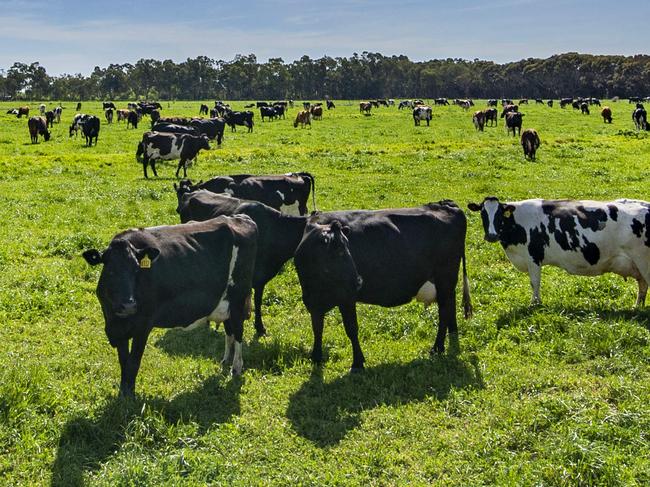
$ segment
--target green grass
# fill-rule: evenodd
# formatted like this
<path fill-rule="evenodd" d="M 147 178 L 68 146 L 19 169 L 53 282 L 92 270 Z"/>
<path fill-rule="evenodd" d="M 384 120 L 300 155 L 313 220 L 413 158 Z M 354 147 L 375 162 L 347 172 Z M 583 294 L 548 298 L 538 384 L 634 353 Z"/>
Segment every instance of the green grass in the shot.
<path fill-rule="evenodd" d="M 245 324 L 244 376 L 233 380 L 219 365 L 224 330 L 205 327 L 192 332 L 155 330 L 144 355 L 135 402 L 118 399 L 119 364 L 103 332 L 103 319 L 94 291 L 99 273 L 79 256 L 88 247 L 104 248 L 114 234 L 129 227 L 176 223 L 173 164 L 160 165 L 161 178 L 145 180 L 133 154 L 143 130 L 127 130 L 124 124 L 102 125 L 98 147 L 84 148 L 82 140 L 66 136 L 75 104 L 69 104 L 49 143 L 30 144 L 26 121 L 5 114 L 10 104 L 0 104 L 0 398 L 0 484 L 9 485 L 268 485 L 405 485 L 649 485 L 650 479 L 650 312 L 633 310 L 637 283 L 611 275 L 594 278 L 574 277 L 554 268 L 543 269 L 542 306 L 531 308 L 528 278 L 514 269 L 499 246 L 484 242 L 480 217 L 470 213 L 467 252 L 475 315 L 470 321 L 460 320 L 458 349 L 436 358 L 427 356 L 435 336 L 438 310 L 413 303 L 393 309 L 359 305 L 360 337 L 367 361 L 365 374 L 348 376 L 352 353 L 337 312 L 328 314 L 324 339 L 325 363 L 320 369 L 310 364 L 311 329 L 292 264 L 268 285 L 263 307 L 270 336 L 255 340 L 252 322 Z M 228 132 L 221 148 L 202 153 L 188 174 L 196 180 L 229 173 L 278 173 L 306 170 L 316 175 L 317 203 L 322 210 L 411 206 L 450 197 L 463 206 L 492 193 L 507 201 L 532 197 L 611 199 L 621 197 L 648 199 L 650 137 L 634 132 L 628 103 L 611 103 L 615 123 L 605 126 L 597 111 L 586 117 L 571 109 L 524 106 L 524 127 L 536 127 L 543 142 L 536 162 L 525 161 L 518 139 L 506 136 L 503 124 L 477 134 L 467 113 L 456 107 L 435 107 L 431 126 L 414 127 L 409 112 L 383 107 L 367 118 L 358 114 L 358 104 L 341 101 L 309 130 L 294 129 L 290 120 L 261 123 L 257 112 L 254 134 Z M 200 103 L 178 102 L 164 106 L 163 115 L 195 115 Z M 98 103 L 84 103 L 84 112 L 101 114 Z"/>

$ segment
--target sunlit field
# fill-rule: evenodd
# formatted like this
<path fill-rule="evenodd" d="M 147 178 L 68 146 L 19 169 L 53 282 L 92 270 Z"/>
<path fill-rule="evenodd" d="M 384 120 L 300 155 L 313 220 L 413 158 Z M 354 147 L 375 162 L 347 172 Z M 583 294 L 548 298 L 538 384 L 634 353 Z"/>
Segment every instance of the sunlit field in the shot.
<path fill-rule="evenodd" d="M 136 145 L 150 124 L 147 116 L 136 131 L 121 123 L 105 124 L 100 103 L 84 101 L 82 112 L 101 116 L 102 125 L 97 146 L 84 147 L 83 137 L 67 137 L 76 103 L 66 102 L 62 123 L 54 126 L 52 140 L 31 145 L 26 121 L 4 113 L 18 104 L 0 102 L 0 484 L 9 485 L 331 485 L 484 485 L 650 485 L 650 311 L 634 309 L 637 283 L 614 275 L 575 278 L 558 269 L 543 268 L 542 305 L 533 307 L 528 277 L 513 268 L 499 245 L 485 242 L 479 214 L 469 212 L 466 248 L 475 317 L 464 321 L 459 304 L 459 343 L 440 356 L 428 356 L 437 330 L 437 308 L 414 303 L 390 309 L 359 304 L 360 340 L 367 360 L 365 373 L 349 375 L 352 352 L 337 311 L 327 315 L 324 339 L 325 362 L 318 368 L 308 359 L 313 335 L 292 263 L 266 286 L 263 308 L 268 336 L 256 339 L 251 319 L 245 325 L 244 374 L 232 379 L 219 363 L 224 346 L 223 327 L 206 326 L 193 331 L 154 330 L 145 351 L 133 401 L 118 397 L 119 362 L 104 333 L 103 317 L 94 291 L 101 269 L 89 267 L 80 254 L 88 248 L 103 249 L 117 232 L 127 228 L 177 223 L 174 161 L 157 165 L 160 177 L 146 180 L 135 158 Z M 507 136 L 503 122 L 477 133 L 467 112 L 456 106 L 434 107 L 431 126 L 414 127 L 410 110 L 383 107 L 361 116 L 357 101 L 336 101 L 336 107 L 306 129 L 292 127 L 299 102 L 284 120 L 262 123 L 256 109 L 254 133 L 226 128 L 223 146 L 202 152 L 187 174 L 193 180 L 238 173 L 270 174 L 309 170 L 315 177 L 318 210 L 406 207 L 449 198 L 463 207 L 490 194 L 509 201 L 536 197 L 593 199 L 650 198 L 650 133 L 636 133 L 627 101 L 610 102 L 614 123 L 604 124 L 597 106 L 588 117 L 575 110 L 531 104 L 522 106 L 524 128 L 537 128 L 542 142 L 535 162 L 525 161 L 518 137 Z M 163 102 L 162 116 L 198 116 L 200 102 Z M 246 102 L 232 102 L 233 109 L 242 109 Z M 39 101 L 28 103 L 34 115 Z"/>

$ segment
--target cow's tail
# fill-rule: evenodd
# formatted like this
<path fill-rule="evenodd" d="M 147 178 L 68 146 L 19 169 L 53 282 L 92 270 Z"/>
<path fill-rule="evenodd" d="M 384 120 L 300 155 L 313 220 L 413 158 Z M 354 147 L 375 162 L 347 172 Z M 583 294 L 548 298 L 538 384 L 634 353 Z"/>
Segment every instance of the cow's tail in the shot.
<path fill-rule="evenodd" d="M 142 156 L 144 152 L 144 142 L 141 141 L 138 145 L 138 147 L 136 153 L 136 161 L 140 163 L 143 161 Z"/>
<path fill-rule="evenodd" d="M 470 289 L 470 285 L 467 273 L 466 266 L 466 258 L 464 250 L 462 257 L 463 279 L 463 292 L 462 301 L 464 312 L 464 316 L 466 320 L 472 317 L 473 311 L 471 302 Z"/>
<path fill-rule="evenodd" d="M 311 185 L 312 202 L 313 206 L 313 211 L 316 212 L 317 210 L 316 202 L 315 197 L 315 180 L 314 176 L 310 173 L 306 172 L 302 172 L 301 171 L 300 176 L 307 178 L 310 181 Z"/>

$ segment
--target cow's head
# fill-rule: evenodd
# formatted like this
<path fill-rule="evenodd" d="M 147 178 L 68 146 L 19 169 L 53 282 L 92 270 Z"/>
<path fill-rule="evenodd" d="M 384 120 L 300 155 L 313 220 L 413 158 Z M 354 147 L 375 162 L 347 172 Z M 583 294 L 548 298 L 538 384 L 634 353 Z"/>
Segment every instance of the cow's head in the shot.
<path fill-rule="evenodd" d="M 178 205 L 176 210 L 180 215 L 181 210 L 181 206 L 183 199 L 184 195 L 192 192 L 198 190 L 197 185 L 192 184 L 191 180 L 187 179 L 182 179 L 179 184 L 173 183 L 173 186 L 177 196 Z"/>
<path fill-rule="evenodd" d="M 49 141 L 51 137 L 51 133 L 46 129 L 43 133 L 43 136 L 45 141 Z"/>
<path fill-rule="evenodd" d="M 475 203 L 468 203 L 468 209 L 472 211 L 480 211 L 485 233 L 485 239 L 490 242 L 494 242 L 498 241 L 504 227 L 509 225 L 513 220 L 516 207 L 512 205 L 499 202 L 498 198 L 491 196 L 487 196 L 480 205 Z"/>
<path fill-rule="evenodd" d="M 135 248 L 127 239 L 117 239 L 112 241 L 108 248 L 103 253 L 95 249 L 88 250 L 83 253 L 84 259 L 92 266 L 104 264 L 97 288 L 97 294 L 105 310 L 113 313 L 120 318 L 125 318 L 136 313 L 138 309 L 138 304 L 136 298 L 136 284 L 140 273 L 149 271 L 161 252 L 155 247 Z"/>
<path fill-rule="evenodd" d="M 209 140 L 207 136 L 206 135 L 202 135 L 200 138 L 199 148 L 201 149 L 210 150 Z"/>
<path fill-rule="evenodd" d="M 303 295 L 303 301 L 310 311 L 317 309 L 325 311 L 339 304 L 354 301 L 363 281 L 357 270 L 355 263 L 349 249 L 348 235 L 350 230 L 348 226 L 342 226 L 337 220 L 330 224 L 324 225 L 308 222 L 303 238 L 296 251 L 295 260 Z"/>

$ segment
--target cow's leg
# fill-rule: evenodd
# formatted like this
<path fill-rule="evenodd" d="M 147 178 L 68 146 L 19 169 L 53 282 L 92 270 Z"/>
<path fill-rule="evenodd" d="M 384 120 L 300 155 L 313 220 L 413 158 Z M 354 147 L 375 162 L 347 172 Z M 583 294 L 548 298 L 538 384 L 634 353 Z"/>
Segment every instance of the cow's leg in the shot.
<path fill-rule="evenodd" d="M 529 275 L 530 282 L 532 290 L 532 297 L 531 304 L 536 305 L 541 304 L 540 290 L 541 284 L 541 267 L 533 262 L 530 262 L 528 265 L 527 271 Z"/>
<path fill-rule="evenodd" d="M 262 301 L 264 290 L 264 284 L 254 287 L 254 306 L 255 320 L 254 325 L 258 336 L 266 336 L 266 331 L 262 319 L 262 314 L 261 309 Z"/>
<path fill-rule="evenodd" d="M 648 284 L 644 278 L 641 277 L 637 279 L 638 285 L 638 292 L 637 299 L 635 305 L 636 309 L 641 307 L 644 306 L 647 293 L 648 289 Z"/>
<path fill-rule="evenodd" d="M 153 172 L 155 177 L 157 177 L 156 165 L 156 161 L 155 159 L 150 161 L 150 166 Z"/>
<path fill-rule="evenodd" d="M 440 277 L 434 279 L 434 283 L 437 293 L 438 313 L 439 317 L 438 330 L 434 344 L 431 350 L 432 353 L 443 353 L 445 350 L 445 342 L 447 331 L 453 334 L 457 334 L 457 330 L 456 311 L 455 307 L 456 303 L 456 292 L 455 290 L 457 282 L 458 268 L 457 265 L 454 270 L 440 273 Z M 456 278 L 450 277 L 455 275 Z"/>
<path fill-rule="evenodd" d="M 356 310 L 356 304 L 354 303 L 349 304 L 339 305 L 339 309 L 342 316 L 346 334 L 350 340 L 352 345 L 353 360 L 350 372 L 359 372 L 363 370 L 365 361 L 363 353 L 361 349 L 358 337 L 358 326 Z"/>
<path fill-rule="evenodd" d="M 221 363 L 222 365 L 226 365 L 232 360 L 233 348 L 235 337 L 233 332 L 233 328 L 230 319 L 224 321 L 225 339 L 224 354 Z"/>
<path fill-rule="evenodd" d="M 120 360 L 121 371 L 120 394 L 123 396 L 134 396 L 135 390 L 135 382 L 139 369 L 141 363 L 141 359 L 148 339 L 148 333 L 137 335 L 133 338 L 130 353 L 128 339 L 120 342 L 117 347 L 119 362 Z"/>
<path fill-rule="evenodd" d="M 243 344 L 243 327 L 245 303 L 246 298 L 245 297 L 240 306 L 236 306 L 234 310 L 231 306 L 231 316 L 230 320 L 232 335 L 234 343 L 234 353 L 231 374 L 234 376 L 238 376 L 242 374 L 243 368 L 242 348 Z"/>
<path fill-rule="evenodd" d="M 175 175 L 176 178 L 178 178 L 181 167 L 182 166 L 184 167 L 183 163 L 184 163 L 183 159 L 180 159 L 179 161 Z"/>
<path fill-rule="evenodd" d="M 311 354 L 312 361 L 316 363 L 322 363 L 322 339 L 324 324 L 324 313 L 318 312 L 310 312 L 311 316 L 311 321 L 314 339 L 313 346 Z"/>

